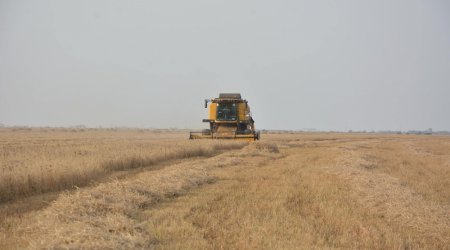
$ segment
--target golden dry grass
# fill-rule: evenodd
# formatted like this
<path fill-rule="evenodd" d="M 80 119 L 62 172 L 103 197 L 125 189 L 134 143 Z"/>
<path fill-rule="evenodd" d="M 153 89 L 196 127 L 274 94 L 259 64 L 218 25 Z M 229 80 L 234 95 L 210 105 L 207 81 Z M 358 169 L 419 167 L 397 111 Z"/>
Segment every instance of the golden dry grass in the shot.
<path fill-rule="evenodd" d="M 211 248 L 243 248 L 286 249 L 336 248 L 391 249 L 447 249 L 450 240 L 449 230 L 450 222 L 448 201 L 440 204 L 429 202 L 419 195 L 411 195 L 411 188 L 403 186 L 397 179 L 385 180 L 384 173 L 376 174 L 357 164 L 344 167 L 340 164 L 344 159 L 352 161 L 337 147 L 342 143 L 322 143 L 306 140 L 303 144 L 279 143 L 283 157 L 270 160 L 262 164 L 252 155 L 243 167 L 236 167 L 235 171 L 223 170 L 217 173 L 220 181 L 210 187 L 192 193 L 190 197 L 179 198 L 174 204 L 164 204 L 157 209 L 147 210 L 150 231 L 158 232 L 158 248 L 182 248 L 187 245 L 193 249 L 206 247 Z M 372 180 L 372 186 L 367 187 L 363 186 Z M 342 145 L 354 144 L 346 142 Z"/>
<path fill-rule="evenodd" d="M 48 132 L 41 129 L 29 130 L 18 130 L 2 129 L 0 133 L 0 203 L 26 196 L 84 186 L 115 171 L 150 166 L 169 160 L 206 156 L 210 156 L 222 150 L 232 148 L 239 148 L 246 145 L 242 143 L 216 142 L 201 143 L 197 141 L 185 141 L 186 132 L 172 133 L 158 133 L 154 131 L 134 130 L 126 130 L 112 131 L 108 130 L 75 132 L 71 130 L 64 130 L 60 129 L 52 132 Z"/>
<path fill-rule="evenodd" d="M 287 249 L 359 248 L 366 249 L 449 249 L 450 241 L 450 138 L 430 136 L 396 136 L 357 134 L 267 134 L 262 141 L 244 147 L 227 144 L 230 150 L 219 154 L 203 154 L 207 157 L 183 159 L 157 168 L 147 168 L 120 178 L 85 187 L 73 192 L 62 193 L 46 206 L 5 218 L 0 227 L 0 248 L 60 249 L 65 248 L 115 249 L 119 248 L 196 249 L 238 248 Z M 158 146 L 184 145 L 185 139 L 175 132 L 159 135 L 149 134 L 141 143 L 152 141 Z M 120 137 L 127 147 L 137 140 L 130 131 L 111 135 L 110 139 Z M 191 146 L 215 147 L 212 141 L 199 141 Z M 95 132 L 91 137 L 100 136 Z"/>

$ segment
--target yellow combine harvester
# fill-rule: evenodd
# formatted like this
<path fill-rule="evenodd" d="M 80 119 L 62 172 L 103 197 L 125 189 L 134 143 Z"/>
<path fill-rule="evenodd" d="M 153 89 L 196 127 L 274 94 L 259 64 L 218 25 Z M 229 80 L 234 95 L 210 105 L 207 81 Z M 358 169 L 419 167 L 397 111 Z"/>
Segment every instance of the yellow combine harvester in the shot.
<path fill-rule="evenodd" d="M 242 99 L 240 93 L 221 93 L 218 98 L 205 100 L 205 108 L 207 108 L 209 102 L 209 119 L 203 119 L 203 122 L 208 122 L 210 125 L 210 129 L 206 129 L 201 132 L 190 132 L 190 139 L 224 139 L 247 140 L 251 141 L 260 139 L 260 132 L 255 130 L 254 123 L 247 100 Z"/>

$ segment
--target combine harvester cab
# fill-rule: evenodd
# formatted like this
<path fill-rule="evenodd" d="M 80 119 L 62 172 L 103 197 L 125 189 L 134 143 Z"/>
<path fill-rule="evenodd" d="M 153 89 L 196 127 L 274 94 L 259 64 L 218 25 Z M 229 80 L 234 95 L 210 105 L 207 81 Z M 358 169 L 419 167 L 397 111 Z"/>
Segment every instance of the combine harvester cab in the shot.
<path fill-rule="evenodd" d="M 221 93 L 218 98 L 205 100 L 205 108 L 208 108 L 208 102 L 209 104 L 209 119 L 203 119 L 203 122 L 206 122 L 210 124 L 210 128 L 206 129 L 201 132 L 190 132 L 190 139 L 227 139 L 252 141 L 260 139 L 260 132 L 255 130 L 254 121 L 251 115 L 250 109 L 247 100 L 242 99 L 240 93 Z"/>

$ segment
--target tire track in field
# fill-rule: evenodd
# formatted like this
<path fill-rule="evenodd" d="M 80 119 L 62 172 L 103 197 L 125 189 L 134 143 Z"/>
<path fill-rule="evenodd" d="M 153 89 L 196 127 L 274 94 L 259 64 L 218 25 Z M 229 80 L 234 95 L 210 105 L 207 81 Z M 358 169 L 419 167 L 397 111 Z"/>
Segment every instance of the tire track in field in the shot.
<path fill-rule="evenodd" d="M 216 181 L 215 177 L 208 172 L 212 169 L 235 165 L 242 160 L 239 156 L 242 150 L 233 150 L 217 155 L 205 158 L 191 158 L 150 171 L 134 172 L 117 179 L 101 183 L 93 187 L 82 188 L 73 192 L 63 193 L 46 208 L 28 213 L 21 218 L 6 220 L 4 224 L 14 224 L 14 228 L 4 235 L 0 242 L 7 248 L 73 248 L 146 248 L 151 245 L 152 240 L 151 233 L 146 231 L 139 218 L 143 209 L 184 194 L 190 189 Z"/>

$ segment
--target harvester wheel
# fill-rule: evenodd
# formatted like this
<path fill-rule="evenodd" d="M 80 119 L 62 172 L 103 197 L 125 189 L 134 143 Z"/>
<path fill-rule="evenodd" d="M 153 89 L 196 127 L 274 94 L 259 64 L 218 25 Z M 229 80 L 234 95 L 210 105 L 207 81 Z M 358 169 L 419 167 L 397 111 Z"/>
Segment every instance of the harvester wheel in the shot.
<path fill-rule="evenodd" d="M 260 140 L 260 131 L 257 131 L 255 136 L 255 140 Z"/>

